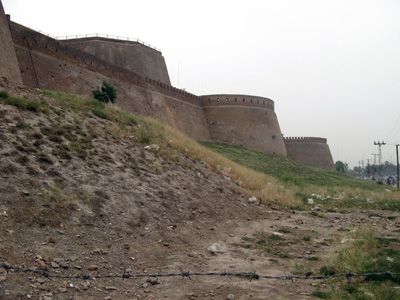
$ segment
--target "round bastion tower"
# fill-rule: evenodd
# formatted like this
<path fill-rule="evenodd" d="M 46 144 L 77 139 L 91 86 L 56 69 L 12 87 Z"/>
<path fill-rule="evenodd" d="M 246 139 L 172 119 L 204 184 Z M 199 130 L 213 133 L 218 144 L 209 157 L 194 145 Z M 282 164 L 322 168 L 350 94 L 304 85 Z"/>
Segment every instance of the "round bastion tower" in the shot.
<path fill-rule="evenodd" d="M 201 97 L 202 105 L 211 140 L 258 150 L 270 154 L 277 154 L 286 156 L 287 153 L 278 121 L 277 117 L 274 111 L 274 102 L 270 99 L 262 97 L 245 95 L 219 94 L 217 95 L 205 95 Z"/>
<path fill-rule="evenodd" d="M 286 147 L 288 156 L 294 159 L 302 162 L 307 165 L 327 170 L 335 170 L 333 159 L 326 138 L 314 137 L 285 137 L 284 140 Z"/>

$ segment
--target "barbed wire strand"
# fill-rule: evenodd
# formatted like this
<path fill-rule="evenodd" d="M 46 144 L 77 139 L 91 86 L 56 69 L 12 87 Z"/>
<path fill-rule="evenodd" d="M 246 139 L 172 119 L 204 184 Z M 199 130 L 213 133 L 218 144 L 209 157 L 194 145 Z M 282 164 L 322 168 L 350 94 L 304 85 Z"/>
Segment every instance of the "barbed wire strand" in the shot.
<path fill-rule="evenodd" d="M 287 274 L 281 276 L 265 275 L 261 275 L 254 272 L 240 272 L 236 273 L 222 272 L 195 272 L 185 271 L 181 268 L 179 273 L 161 273 L 162 269 L 156 274 L 132 274 L 129 272 L 125 271 L 121 274 L 90 275 L 88 274 L 64 275 L 51 273 L 46 270 L 33 269 L 10 265 L 4 262 L 0 262 L 0 267 L 3 267 L 7 273 L 11 270 L 22 272 L 28 272 L 43 276 L 49 279 L 53 278 L 68 279 L 77 279 L 90 280 L 106 278 L 119 278 L 126 279 L 149 278 L 153 278 L 157 279 L 152 284 L 159 283 L 158 279 L 161 277 L 182 277 L 182 281 L 186 277 L 192 280 L 191 276 L 227 276 L 228 278 L 235 277 L 239 277 L 248 279 L 251 281 L 254 279 L 266 279 L 289 280 L 293 282 L 294 279 L 303 280 L 323 280 L 341 277 L 346 277 L 350 282 L 352 277 L 384 276 L 400 276 L 400 273 L 393 273 L 389 271 L 380 273 L 351 273 L 353 272 L 339 274 L 312 276 L 302 276 Z"/>

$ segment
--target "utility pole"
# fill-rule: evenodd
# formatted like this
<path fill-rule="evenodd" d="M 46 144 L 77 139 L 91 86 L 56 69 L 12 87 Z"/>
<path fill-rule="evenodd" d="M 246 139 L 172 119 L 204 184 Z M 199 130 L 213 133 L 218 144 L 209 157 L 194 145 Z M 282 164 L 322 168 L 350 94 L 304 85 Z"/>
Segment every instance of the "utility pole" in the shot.
<path fill-rule="evenodd" d="M 367 163 L 368 161 L 367 166 L 367 177 L 370 178 L 371 174 L 370 165 L 370 161 L 369 163 L 370 159 L 367 159 Z"/>
<path fill-rule="evenodd" d="M 399 190 L 399 155 L 398 150 L 399 144 L 396 144 L 396 149 L 397 165 L 397 187 Z"/>
<path fill-rule="evenodd" d="M 375 173 L 376 161 L 376 157 L 378 154 L 371 153 L 373 154 L 370 154 L 374 156 L 374 162 L 372 166 L 372 179 L 375 180 Z"/>
<path fill-rule="evenodd" d="M 386 145 L 386 143 L 384 141 L 380 142 L 379 141 L 377 142 L 374 141 L 374 145 L 378 145 L 379 151 L 379 181 L 382 181 L 382 154 L 381 147 L 382 145 Z"/>

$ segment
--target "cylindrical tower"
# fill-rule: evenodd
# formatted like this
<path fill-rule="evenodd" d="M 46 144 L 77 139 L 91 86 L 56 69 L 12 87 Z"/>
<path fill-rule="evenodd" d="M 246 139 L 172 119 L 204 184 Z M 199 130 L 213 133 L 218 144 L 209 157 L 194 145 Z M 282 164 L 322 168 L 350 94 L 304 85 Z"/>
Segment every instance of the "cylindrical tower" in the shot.
<path fill-rule="evenodd" d="M 333 159 L 326 138 L 312 137 L 285 137 L 284 140 L 288 156 L 294 159 L 302 162 L 307 165 L 327 170 L 335 170 Z"/>
<path fill-rule="evenodd" d="M 245 95 L 217 94 L 219 95 L 208 95 L 202 96 L 202 105 L 208 128 L 211 140 L 245 147 L 247 148 L 259 150 L 263 152 L 273 154 L 286 155 L 286 150 L 277 117 L 274 111 L 274 102 L 270 99 L 262 97 Z"/>

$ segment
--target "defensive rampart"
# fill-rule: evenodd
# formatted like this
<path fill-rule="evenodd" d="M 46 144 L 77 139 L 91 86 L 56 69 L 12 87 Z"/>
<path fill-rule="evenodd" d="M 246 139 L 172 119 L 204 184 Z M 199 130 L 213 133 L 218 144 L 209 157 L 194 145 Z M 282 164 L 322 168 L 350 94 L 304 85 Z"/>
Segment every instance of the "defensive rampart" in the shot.
<path fill-rule="evenodd" d="M 330 170 L 335 170 L 333 159 L 326 138 L 312 137 L 285 137 L 284 140 L 288 156 L 294 159 L 302 162 L 307 165 L 323 169 Z"/>
<path fill-rule="evenodd" d="M 211 139 L 217 141 L 259 150 L 268 153 L 286 155 L 286 151 L 279 125 L 277 117 L 274 111 L 274 102 L 270 99 L 261 97 L 245 95 L 235 95 L 219 94 L 217 95 L 208 95 L 202 96 L 202 103 L 203 109 Z"/>
<path fill-rule="evenodd" d="M 138 73 L 109 63 L 88 53 L 65 44 L 11 21 L 12 35 L 24 83 L 29 86 L 91 96 L 94 89 L 105 80 L 118 88 L 118 106 L 129 112 L 158 119 L 178 129 L 194 139 L 203 140 L 210 140 L 199 98 L 182 90 L 174 88 L 169 85 L 153 79 L 144 77 Z"/>
<path fill-rule="evenodd" d="M 19 69 L 15 51 L 12 41 L 8 23 L 1 0 L 0 1 L 0 62 L 0 77 L 5 77 L 9 80 L 16 83 L 22 84 L 22 78 Z"/>
<path fill-rule="evenodd" d="M 90 37 L 86 38 L 71 39 L 59 41 L 63 44 L 68 45 L 84 51 L 111 64 L 113 64 L 141 74 L 146 77 L 152 78 L 165 84 L 170 85 L 170 80 L 166 65 L 165 60 L 161 52 L 140 43 L 133 41 L 127 41 L 98 37 Z"/>
<path fill-rule="evenodd" d="M 159 51 L 135 42 L 100 38 L 85 38 L 59 41 L 8 20 L 8 25 L 3 11 L 1 11 L 0 34 L 1 42 L 6 46 L 0 49 L 0 62 L 10 68 L 0 73 L 10 78 L 15 74 L 17 80 L 19 75 L 25 85 L 40 88 L 92 96 L 92 91 L 105 80 L 118 88 L 117 105 L 129 112 L 155 118 L 176 128 L 194 139 L 217 141 L 259 150 L 264 152 L 290 156 L 309 165 L 326 169 L 333 169 L 333 160 L 325 138 L 287 138 L 283 139 L 274 109 L 274 100 L 256 96 L 219 94 L 215 95 L 197 96 L 171 86 L 164 58 Z M 12 41 L 3 34 L 10 34 L 8 27 L 11 31 Z M 20 73 L 15 65 L 18 62 Z M 15 53 L 19 61 L 15 60 Z M 14 56 L 14 66 L 12 61 Z"/>

